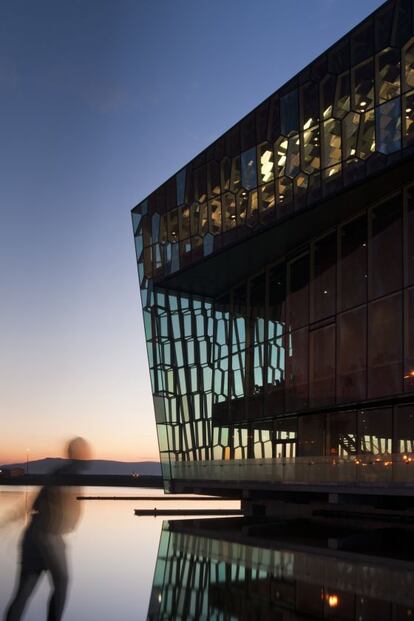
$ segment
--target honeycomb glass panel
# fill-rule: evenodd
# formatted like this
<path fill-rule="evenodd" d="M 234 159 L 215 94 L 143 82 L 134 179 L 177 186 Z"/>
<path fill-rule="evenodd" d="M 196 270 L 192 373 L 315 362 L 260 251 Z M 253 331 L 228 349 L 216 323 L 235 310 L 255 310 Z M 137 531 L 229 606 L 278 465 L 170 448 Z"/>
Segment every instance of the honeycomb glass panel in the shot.
<path fill-rule="evenodd" d="M 230 230 L 236 226 L 236 200 L 234 194 L 230 193 L 225 193 L 223 196 L 223 208 L 224 230 Z"/>
<path fill-rule="evenodd" d="M 231 160 L 228 156 L 222 159 L 220 167 L 221 189 L 222 193 L 230 189 L 231 174 L 232 164 Z"/>
<path fill-rule="evenodd" d="M 217 196 L 221 193 L 220 180 L 220 170 L 219 163 L 213 160 L 208 163 L 208 191 L 209 197 Z"/>
<path fill-rule="evenodd" d="M 280 138 L 276 143 L 275 147 L 277 171 L 277 176 L 282 176 L 285 174 L 287 153 L 288 147 L 288 140 L 285 138 Z"/>
<path fill-rule="evenodd" d="M 341 160 L 341 123 L 335 119 L 331 119 L 324 122 L 323 127 L 323 168 L 327 168 L 339 163 Z"/>
<path fill-rule="evenodd" d="M 380 105 L 377 110 L 376 119 L 377 124 L 376 131 L 377 138 L 376 141 L 376 150 L 382 153 L 387 154 L 393 153 L 401 148 L 401 122 L 400 109 L 401 103 L 399 98 Z"/>
<path fill-rule="evenodd" d="M 241 183 L 243 187 L 248 190 L 257 187 L 257 169 L 256 154 L 256 150 L 257 149 L 253 148 L 246 151 L 241 154 Z"/>
<path fill-rule="evenodd" d="M 209 231 L 214 235 L 220 234 L 222 231 L 222 212 L 221 199 L 217 198 L 209 202 Z"/>
<path fill-rule="evenodd" d="M 400 94 L 400 84 L 401 80 L 400 75 L 400 50 L 390 48 L 380 53 L 377 58 L 378 72 L 378 103 L 382 103 L 396 97 Z"/>
<path fill-rule="evenodd" d="M 298 95 L 298 90 L 293 90 L 280 98 L 281 133 L 286 136 L 293 132 L 297 132 L 299 129 L 299 118 Z"/>
<path fill-rule="evenodd" d="M 297 134 L 290 137 L 288 141 L 288 146 L 286 162 L 286 175 L 292 178 L 296 176 L 299 172 L 300 168 L 300 144 L 299 135 Z"/>
<path fill-rule="evenodd" d="M 270 211 L 274 209 L 275 205 L 275 198 L 274 187 L 273 183 L 269 183 L 264 185 L 259 188 L 260 206 L 260 211 L 262 216 L 265 217 Z"/>
<path fill-rule="evenodd" d="M 357 152 L 357 156 L 361 159 L 365 159 L 374 153 L 376 148 L 375 125 L 375 115 L 374 110 L 369 110 L 362 115 L 361 121 L 361 125 L 358 139 Z"/>
<path fill-rule="evenodd" d="M 176 174 L 176 198 L 178 206 L 184 203 L 185 199 L 185 189 L 186 173 L 186 169 L 184 168 Z"/>
<path fill-rule="evenodd" d="M 414 90 L 403 97 L 403 142 L 404 146 L 408 146 L 414 144 Z"/>
<path fill-rule="evenodd" d="M 258 151 L 260 172 L 259 179 L 260 184 L 266 183 L 273 180 L 274 174 L 274 155 L 272 146 L 268 143 L 264 143 L 259 146 Z"/>
<path fill-rule="evenodd" d="M 311 174 L 320 169 L 320 135 L 319 126 L 315 126 L 304 131 L 302 135 L 303 153 L 302 168 L 304 172 Z"/>
<path fill-rule="evenodd" d="M 414 42 L 411 42 L 404 52 L 404 82 L 405 90 L 410 90 L 414 88 Z"/>
<path fill-rule="evenodd" d="M 353 108 L 360 112 L 364 112 L 374 106 L 374 64 L 372 60 L 369 60 L 360 65 L 353 70 Z"/>
<path fill-rule="evenodd" d="M 333 112 L 333 117 L 340 119 L 344 117 L 351 108 L 350 81 L 350 76 L 348 71 L 337 77 L 336 89 L 335 94 L 335 100 Z"/>
<path fill-rule="evenodd" d="M 232 192 L 236 192 L 239 190 L 241 182 L 241 170 L 240 155 L 232 159 L 231 167 L 231 171 L 230 188 Z"/>
<path fill-rule="evenodd" d="M 343 159 L 346 160 L 356 157 L 358 135 L 360 124 L 361 114 L 354 112 L 350 112 L 344 119 L 342 123 L 343 133 Z"/>
<path fill-rule="evenodd" d="M 252 227 L 256 225 L 258 221 L 259 203 L 258 198 L 258 194 L 257 190 L 253 190 L 249 192 L 248 198 L 247 219 L 247 225 Z"/>

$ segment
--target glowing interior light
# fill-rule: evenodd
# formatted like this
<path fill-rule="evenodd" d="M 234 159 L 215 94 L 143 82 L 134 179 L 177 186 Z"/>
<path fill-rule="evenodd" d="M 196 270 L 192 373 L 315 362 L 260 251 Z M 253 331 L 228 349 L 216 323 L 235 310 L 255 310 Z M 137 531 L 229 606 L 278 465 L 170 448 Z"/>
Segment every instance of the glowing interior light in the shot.
<path fill-rule="evenodd" d="M 335 594 L 330 594 L 332 595 L 328 595 L 327 599 L 329 607 L 334 608 L 335 608 L 338 606 L 339 602 L 339 597 Z"/>
<path fill-rule="evenodd" d="M 312 120 L 314 119 L 310 118 L 309 118 L 307 122 L 304 124 L 303 129 L 306 130 L 310 128 L 312 124 Z"/>
<path fill-rule="evenodd" d="M 360 103 L 360 107 L 363 108 L 367 106 L 367 101 L 361 101 Z"/>
<path fill-rule="evenodd" d="M 405 111 L 407 112 L 405 113 L 410 113 L 412 112 L 412 108 L 408 107 L 407 107 Z"/>
<path fill-rule="evenodd" d="M 350 152 L 351 155 L 355 155 L 356 151 L 355 147 L 354 149 L 353 147 Z"/>
<path fill-rule="evenodd" d="M 332 105 L 330 105 L 324 110 L 323 115 L 324 116 L 322 117 L 327 118 L 331 115 L 332 111 Z"/>
<path fill-rule="evenodd" d="M 271 161 L 272 155 L 272 151 L 266 150 L 261 157 L 261 173 L 263 181 L 266 182 L 272 179 L 273 169 L 273 162 Z"/>

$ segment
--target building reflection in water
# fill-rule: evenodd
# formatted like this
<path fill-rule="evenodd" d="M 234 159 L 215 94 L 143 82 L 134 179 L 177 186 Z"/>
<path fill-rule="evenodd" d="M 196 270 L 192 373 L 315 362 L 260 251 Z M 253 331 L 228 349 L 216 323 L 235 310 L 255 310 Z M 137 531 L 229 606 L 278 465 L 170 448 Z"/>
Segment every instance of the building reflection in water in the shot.
<path fill-rule="evenodd" d="M 401 621 L 414 618 L 414 566 L 412 550 L 412 535 L 392 530 L 359 532 L 355 531 L 330 532 L 329 528 L 301 523 L 285 526 L 266 523 L 260 524 L 231 519 L 214 520 L 164 522 L 161 536 L 148 616 L 148 621 L 165 620 L 188 620 L 245 621 L 249 620 L 296 621 L 308 619 L 329 619 L 341 621 Z M 383 551 L 382 556 L 378 556 L 379 545 Z"/>

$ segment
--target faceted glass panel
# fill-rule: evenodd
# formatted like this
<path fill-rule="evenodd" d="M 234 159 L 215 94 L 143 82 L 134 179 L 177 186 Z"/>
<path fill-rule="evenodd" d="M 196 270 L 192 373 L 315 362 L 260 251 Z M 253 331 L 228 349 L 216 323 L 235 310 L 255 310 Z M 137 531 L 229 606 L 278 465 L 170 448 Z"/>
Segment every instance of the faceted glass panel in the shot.
<path fill-rule="evenodd" d="M 257 187 L 257 171 L 256 154 L 256 150 L 257 149 L 253 148 L 248 150 L 241 154 L 241 180 L 242 186 L 246 189 L 251 189 Z"/>
<path fill-rule="evenodd" d="M 404 146 L 408 146 L 414 143 L 414 91 L 407 94 L 403 99 L 403 142 Z"/>
<path fill-rule="evenodd" d="M 302 165 L 302 169 L 307 173 L 311 174 L 320 168 L 320 135 L 319 126 L 315 126 L 304 131 L 302 135 L 303 152 Z"/>
<path fill-rule="evenodd" d="M 367 321 L 366 306 L 361 307 L 344 313 L 338 317 L 338 340 L 337 401 L 344 402 L 356 400 L 363 400 L 366 396 L 366 387 Z"/>
<path fill-rule="evenodd" d="M 409 90 L 414 88 L 414 43 L 412 43 L 404 50 L 404 72 L 405 86 L 405 90 Z"/>
<path fill-rule="evenodd" d="M 378 99 L 379 103 L 395 98 L 400 94 L 400 50 L 390 48 L 380 53 L 377 58 L 378 68 Z"/>
<path fill-rule="evenodd" d="M 394 394 L 402 391 L 402 312 L 401 293 L 374 301 L 368 308 L 368 398 L 372 398 Z"/>
<path fill-rule="evenodd" d="M 294 90 L 280 98 L 281 133 L 286 136 L 291 132 L 297 132 L 299 129 L 299 119 L 298 98 L 298 94 L 297 90 Z"/>
<path fill-rule="evenodd" d="M 360 112 L 364 112 L 374 106 L 374 65 L 372 60 L 369 60 L 353 69 L 353 108 Z"/>
<path fill-rule="evenodd" d="M 341 122 L 335 119 L 331 119 L 323 123 L 323 168 L 331 167 L 341 161 Z"/>
<path fill-rule="evenodd" d="M 343 310 L 366 302 L 367 296 L 368 271 L 367 264 L 367 216 L 362 216 L 341 227 L 340 241 L 341 245 L 341 255 L 339 279 L 339 305 Z"/>
<path fill-rule="evenodd" d="M 310 358 L 311 362 L 310 373 L 310 406 L 318 406 L 330 404 L 335 402 L 335 353 L 336 349 L 335 344 L 335 325 L 330 325 L 310 332 Z"/>
<path fill-rule="evenodd" d="M 337 256 L 336 231 L 318 241 L 313 244 L 313 276 L 311 284 L 311 322 L 317 321 L 334 314 L 336 306 L 336 264 Z"/>
<path fill-rule="evenodd" d="M 286 389 L 285 395 L 286 403 L 286 411 L 292 411 L 299 410 L 307 407 L 308 403 L 308 329 L 306 328 L 293 332 L 286 334 Z"/>
<path fill-rule="evenodd" d="M 274 154 L 272 146 L 268 143 L 263 143 L 258 147 L 259 167 L 260 170 L 259 181 L 260 184 L 266 183 L 274 179 Z"/>
<path fill-rule="evenodd" d="M 291 262 L 288 266 L 288 286 L 287 309 L 287 321 L 288 329 L 294 330 L 308 323 L 309 319 L 309 255 L 307 254 Z"/>
<path fill-rule="evenodd" d="M 402 258 L 401 254 L 402 242 L 402 213 L 401 196 L 396 196 L 373 210 L 371 215 L 372 221 L 372 237 L 370 249 L 370 277 L 369 281 L 370 293 L 370 298 L 379 297 L 396 290 L 401 287 L 402 275 Z"/>
<path fill-rule="evenodd" d="M 401 127 L 400 104 L 400 99 L 396 99 L 394 100 L 380 105 L 377 110 L 376 119 L 376 150 L 385 154 L 393 153 L 401 148 Z"/>

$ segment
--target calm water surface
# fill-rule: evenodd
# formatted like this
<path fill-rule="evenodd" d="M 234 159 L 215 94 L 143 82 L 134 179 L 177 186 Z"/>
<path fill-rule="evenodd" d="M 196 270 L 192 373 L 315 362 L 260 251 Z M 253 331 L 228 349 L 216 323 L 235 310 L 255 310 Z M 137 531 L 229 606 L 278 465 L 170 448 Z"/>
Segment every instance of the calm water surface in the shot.
<path fill-rule="evenodd" d="M 163 518 L 145 517 L 136 517 L 132 511 L 136 508 L 154 508 L 154 502 L 136 501 L 109 501 L 83 501 L 83 518 L 77 531 L 66 538 L 71 572 L 70 592 L 64 617 L 64 621 L 140 621 L 146 619 L 147 615 Z M 18 567 L 18 547 L 24 523 L 19 521 L 0 530 L 0 620 L 14 587 L 15 578 Z M 0 519 L 19 504 L 30 504 L 29 495 L 35 492 L 35 488 L 0 486 Z M 44 621 L 49 588 L 48 580 L 43 576 L 24 616 L 24 621 Z M 162 496 L 162 490 L 127 488 L 100 488 L 84 488 L 84 495 Z M 197 502 L 190 506 L 213 508 L 219 504 Z M 182 502 L 169 502 L 164 505 L 170 508 L 184 507 Z M 239 503 L 228 503 L 229 507 L 238 508 Z"/>

